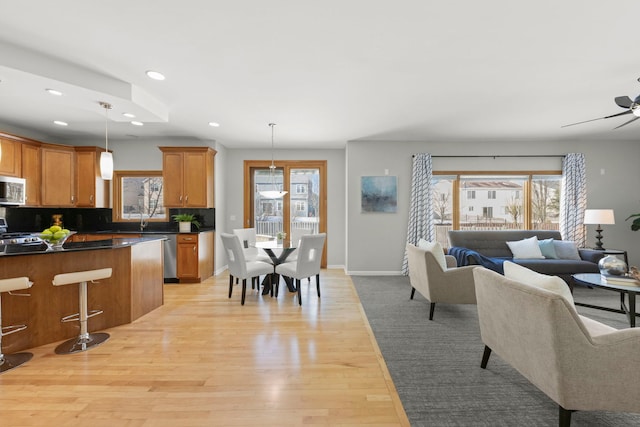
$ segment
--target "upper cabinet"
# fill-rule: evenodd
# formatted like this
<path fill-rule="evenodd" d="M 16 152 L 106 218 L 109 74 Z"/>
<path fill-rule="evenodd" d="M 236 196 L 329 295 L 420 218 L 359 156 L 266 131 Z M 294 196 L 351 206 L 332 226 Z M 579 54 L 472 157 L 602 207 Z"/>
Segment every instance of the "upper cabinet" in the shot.
<path fill-rule="evenodd" d="M 214 208 L 214 158 L 216 151 L 208 147 L 159 147 L 163 154 L 163 201 L 165 207 Z"/>
<path fill-rule="evenodd" d="M 75 207 L 92 207 L 101 208 L 109 206 L 109 183 L 101 178 L 99 163 L 100 153 L 104 150 L 94 146 L 75 146 L 75 181 L 76 185 L 75 198 Z"/>
<path fill-rule="evenodd" d="M 23 143 L 21 147 L 22 161 L 22 177 L 26 180 L 25 202 L 26 206 L 40 206 L 41 200 L 41 149 L 39 144 L 33 144 Z"/>
<path fill-rule="evenodd" d="M 75 153 L 74 147 L 70 147 L 58 145 L 43 144 L 41 150 L 42 173 L 41 177 L 42 181 L 41 206 L 72 207 L 75 205 Z"/>
<path fill-rule="evenodd" d="M 22 171 L 21 173 L 22 167 L 21 158 L 22 154 L 21 147 L 21 143 L 19 142 L 4 138 L 0 136 L 0 175 L 15 177 L 21 177 Z"/>

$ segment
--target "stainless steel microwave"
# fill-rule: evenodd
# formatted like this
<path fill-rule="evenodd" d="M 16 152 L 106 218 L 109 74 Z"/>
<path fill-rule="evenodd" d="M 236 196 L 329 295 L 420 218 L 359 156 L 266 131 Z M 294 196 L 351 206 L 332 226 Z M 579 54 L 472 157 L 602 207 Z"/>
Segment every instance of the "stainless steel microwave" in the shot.
<path fill-rule="evenodd" d="M 24 205 L 25 203 L 26 180 L 23 178 L 0 176 L 0 205 Z"/>

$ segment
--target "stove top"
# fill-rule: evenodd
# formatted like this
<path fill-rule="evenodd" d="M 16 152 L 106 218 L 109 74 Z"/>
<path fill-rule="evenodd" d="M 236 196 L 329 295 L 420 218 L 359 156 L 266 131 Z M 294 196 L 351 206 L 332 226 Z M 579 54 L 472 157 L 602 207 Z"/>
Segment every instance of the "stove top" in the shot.
<path fill-rule="evenodd" d="M 0 234 L 0 245 L 17 245 L 38 243 L 43 241 L 37 236 L 33 235 L 33 233 L 19 232 L 4 232 Z"/>

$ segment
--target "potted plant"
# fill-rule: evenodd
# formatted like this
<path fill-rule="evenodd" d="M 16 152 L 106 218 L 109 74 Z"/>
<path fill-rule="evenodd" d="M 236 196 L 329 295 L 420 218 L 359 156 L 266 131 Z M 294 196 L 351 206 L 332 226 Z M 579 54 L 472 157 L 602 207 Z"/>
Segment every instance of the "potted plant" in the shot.
<path fill-rule="evenodd" d="M 195 225 L 197 229 L 200 227 L 200 223 L 196 218 L 194 214 L 187 214 L 183 213 L 181 214 L 177 214 L 172 216 L 173 220 L 179 223 L 179 232 L 191 232 L 191 224 Z"/>
<path fill-rule="evenodd" d="M 279 244 L 282 244 L 284 239 L 286 239 L 286 233 L 282 232 L 278 232 L 276 236 L 278 245 Z"/>

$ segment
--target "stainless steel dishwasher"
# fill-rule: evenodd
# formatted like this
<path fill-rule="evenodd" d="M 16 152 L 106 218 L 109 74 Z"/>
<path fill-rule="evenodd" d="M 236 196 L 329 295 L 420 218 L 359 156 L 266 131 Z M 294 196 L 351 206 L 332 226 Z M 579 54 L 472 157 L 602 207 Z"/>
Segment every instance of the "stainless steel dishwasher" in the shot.
<path fill-rule="evenodd" d="M 164 240 L 164 283 L 178 283 L 177 272 L 177 234 L 165 234 L 166 240 Z"/>

